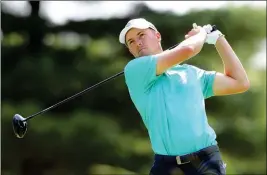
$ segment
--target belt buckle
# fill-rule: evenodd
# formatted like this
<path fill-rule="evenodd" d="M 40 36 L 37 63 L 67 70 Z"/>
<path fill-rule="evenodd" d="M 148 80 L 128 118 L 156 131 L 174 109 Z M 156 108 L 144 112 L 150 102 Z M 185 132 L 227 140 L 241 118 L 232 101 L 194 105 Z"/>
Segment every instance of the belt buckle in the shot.
<path fill-rule="evenodd" d="M 184 162 L 181 161 L 181 157 L 180 156 L 176 156 L 176 161 L 178 165 L 180 165 L 190 163 L 190 161 Z"/>

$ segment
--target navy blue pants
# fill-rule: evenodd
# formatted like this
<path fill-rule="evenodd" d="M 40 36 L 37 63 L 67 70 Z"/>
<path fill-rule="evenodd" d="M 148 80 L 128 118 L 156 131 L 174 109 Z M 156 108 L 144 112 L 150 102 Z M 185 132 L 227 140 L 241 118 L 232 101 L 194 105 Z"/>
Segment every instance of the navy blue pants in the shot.
<path fill-rule="evenodd" d="M 150 175 L 176 175 L 180 174 L 187 175 L 225 175 L 226 171 L 224 163 L 221 157 L 221 155 L 219 149 L 217 145 L 213 145 L 213 146 L 208 147 L 196 152 L 182 156 L 168 156 L 155 154 L 154 163 L 152 169 L 151 167 Z"/>

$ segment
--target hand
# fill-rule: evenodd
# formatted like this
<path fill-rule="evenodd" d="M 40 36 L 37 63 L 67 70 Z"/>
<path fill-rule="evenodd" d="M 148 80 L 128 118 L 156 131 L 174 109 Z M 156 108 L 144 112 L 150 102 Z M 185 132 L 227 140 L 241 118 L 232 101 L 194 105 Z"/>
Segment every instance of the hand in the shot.
<path fill-rule="evenodd" d="M 196 23 L 193 23 L 193 29 L 190 31 L 185 35 L 185 39 L 189 39 L 188 38 L 193 36 L 199 33 L 200 32 L 202 32 L 207 33 L 205 29 L 203 27 L 199 26 L 198 27 Z"/>
<path fill-rule="evenodd" d="M 219 30 L 214 30 L 216 31 L 210 32 L 212 31 L 212 27 L 209 23 L 208 25 L 204 25 L 203 27 L 207 33 L 207 36 L 205 42 L 206 43 L 215 45 L 219 37 L 224 36 Z"/>

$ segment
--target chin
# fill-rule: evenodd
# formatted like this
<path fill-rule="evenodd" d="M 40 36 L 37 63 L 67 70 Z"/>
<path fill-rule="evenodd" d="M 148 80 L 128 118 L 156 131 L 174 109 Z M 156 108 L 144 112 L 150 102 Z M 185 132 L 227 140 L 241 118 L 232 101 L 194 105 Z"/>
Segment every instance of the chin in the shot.
<path fill-rule="evenodd" d="M 148 54 L 139 54 L 139 57 L 146 56 L 148 56 Z"/>
<path fill-rule="evenodd" d="M 146 52 L 141 52 L 140 54 L 139 52 L 139 57 L 152 55 L 152 53 Z"/>

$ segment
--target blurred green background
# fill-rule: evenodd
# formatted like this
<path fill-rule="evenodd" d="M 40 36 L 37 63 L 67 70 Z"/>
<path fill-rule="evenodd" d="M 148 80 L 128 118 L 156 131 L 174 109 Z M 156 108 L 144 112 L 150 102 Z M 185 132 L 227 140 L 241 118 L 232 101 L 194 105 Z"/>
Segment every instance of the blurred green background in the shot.
<path fill-rule="evenodd" d="M 28 131 L 24 139 L 19 139 L 14 136 L 11 123 L 13 115 L 18 113 L 26 117 L 52 105 L 90 86 L 123 70 L 124 66 L 133 58 L 125 47 L 118 42 L 118 34 L 130 18 L 143 17 L 155 24 L 163 37 L 162 44 L 165 49 L 183 40 L 184 36 L 191 28 L 193 21 L 200 25 L 215 24 L 223 32 L 242 62 L 248 74 L 251 84 L 250 90 L 242 94 L 220 97 L 213 97 L 205 101 L 210 125 L 215 129 L 224 160 L 227 164 L 227 174 L 266 174 L 266 60 L 266 5 L 262 7 L 257 7 L 249 5 L 241 6 L 234 6 L 230 4 L 216 9 L 193 9 L 181 15 L 170 11 L 157 11 L 140 2 L 130 7 L 129 13 L 119 16 L 109 16 L 107 10 L 105 18 L 94 17 L 81 20 L 69 20 L 62 24 L 56 24 L 39 14 L 43 4 L 37 1 L 28 3 L 31 11 L 26 15 L 16 15 L 10 12 L 11 7 L 7 2 L 1 2 L 1 67 L 2 71 L 1 94 L 1 175 L 76 175 L 101 174 L 148 174 L 153 162 L 153 155 L 147 133 L 139 115 L 130 99 L 124 80 L 122 76 L 88 93 L 54 109 L 28 122 Z M 200 54 L 186 62 L 208 70 L 223 71 L 222 61 L 213 46 L 205 45 Z M 79 3 L 89 4 L 97 8 L 98 3 L 109 3 L 112 10 L 112 2 L 78 2 Z M 106 9 L 95 9 L 104 13 Z"/>

